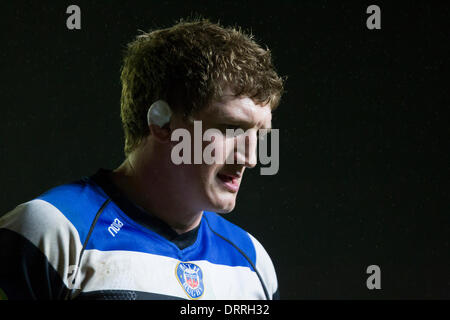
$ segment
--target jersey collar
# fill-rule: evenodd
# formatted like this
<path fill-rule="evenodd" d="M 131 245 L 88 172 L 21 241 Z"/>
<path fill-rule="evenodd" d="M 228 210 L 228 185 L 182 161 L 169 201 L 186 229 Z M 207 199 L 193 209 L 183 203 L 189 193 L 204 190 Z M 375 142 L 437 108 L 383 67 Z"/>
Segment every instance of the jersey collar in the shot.
<path fill-rule="evenodd" d="M 139 224 L 148 229 L 160 235 L 173 243 L 181 250 L 186 248 L 195 243 L 200 225 L 193 229 L 180 235 L 172 229 L 167 223 L 153 215 L 134 203 L 123 195 L 113 182 L 110 177 L 112 170 L 101 168 L 94 174 L 88 178 L 99 186 L 126 215 Z"/>

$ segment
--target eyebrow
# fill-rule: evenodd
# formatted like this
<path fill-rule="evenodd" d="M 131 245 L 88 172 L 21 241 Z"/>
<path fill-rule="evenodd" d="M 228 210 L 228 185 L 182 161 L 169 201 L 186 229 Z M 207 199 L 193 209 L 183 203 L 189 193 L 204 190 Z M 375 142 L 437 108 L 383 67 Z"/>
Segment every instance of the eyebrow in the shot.
<path fill-rule="evenodd" d="M 241 118 L 236 118 L 236 117 L 225 114 L 224 114 L 222 119 L 221 117 L 221 122 L 226 122 L 228 121 L 233 123 L 234 124 L 245 125 L 249 125 L 249 124 L 253 125 L 253 122 L 245 120 Z M 271 132 L 272 128 L 271 124 L 270 127 L 266 128 L 267 127 L 262 127 L 259 129 L 265 129 L 269 132 Z"/>

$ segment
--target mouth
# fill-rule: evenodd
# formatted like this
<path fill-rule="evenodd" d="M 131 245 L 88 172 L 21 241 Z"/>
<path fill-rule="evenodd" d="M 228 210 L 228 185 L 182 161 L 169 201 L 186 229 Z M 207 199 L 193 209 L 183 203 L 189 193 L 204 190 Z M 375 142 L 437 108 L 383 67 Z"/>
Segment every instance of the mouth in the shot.
<path fill-rule="evenodd" d="M 233 193 L 237 193 L 240 183 L 240 176 L 238 175 L 219 173 L 218 172 L 217 177 L 218 179 L 225 188 L 229 191 Z"/>

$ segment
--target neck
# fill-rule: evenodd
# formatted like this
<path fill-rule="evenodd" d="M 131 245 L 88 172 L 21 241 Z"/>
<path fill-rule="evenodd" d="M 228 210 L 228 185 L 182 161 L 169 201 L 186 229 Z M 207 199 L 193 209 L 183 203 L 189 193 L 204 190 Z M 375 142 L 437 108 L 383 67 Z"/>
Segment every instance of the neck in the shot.
<path fill-rule="evenodd" d="M 114 170 L 111 175 L 111 179 L 117 188 L 130 200 L 150 214 L 160 219 L 169 225 L 173 230 L 179 234 L 187 232 L 197 227 L 200 223 L 203 212 L 202 210 L 188 210 L 186 204 L 188 199 L 183 199 L 183 194 L 182 190 L 178 190 L 180 186 L 176 184 L 170 179 L 166 179 L 165 171 L 165 167 L 151 161 L 146 160 L 145 165 L 136 161 L 138 159 L 131 156 L 124 161 L 121 166 Z"/>

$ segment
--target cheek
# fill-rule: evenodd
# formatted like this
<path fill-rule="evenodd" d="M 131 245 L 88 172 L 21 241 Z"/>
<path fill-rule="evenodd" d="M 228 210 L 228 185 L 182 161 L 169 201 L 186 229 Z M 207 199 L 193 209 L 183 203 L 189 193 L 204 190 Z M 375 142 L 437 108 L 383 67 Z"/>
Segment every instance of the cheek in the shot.
<path fill-rule="evenodd" d="M 205 141 L 203 141 L 203 160 L 205 164 L 212 165 L 221 165 L 225 164 L 225 160 L 232 149 L 233 138 L 228 138 L 222 134 L 218 134 L 210 137 Z"/>
<path fill-rule="evenodd" d="M 219 137 L 212 141 L 213 142 L 208 141 L 203 143 L 203 161 L 201 165 L 197 165 L 202 182 L 204 186 L 215 186 L 216 182 L 217 173 L 222 170 L 224 166 L 226 157 L 225 152 L 225 148 L 227 144 L 225 139 Z"/>
<path fill-rule="evenodd" d="M 210 144 L 214 146 L 214 149 L 217 161 L 215 163 L 223 165 L 226 163 L 226 159 L 234 153 L 235 143 L 235 138 L 233 137 L 227 137 L 223 135 L 222 135 L 218 137 Z"/>
<path fill-rule="evenodd" d="M 202 164 L 197 164 L 187 165 L 189 168 L 191 179 L 197 179 L 204 188 L 215 184 L 217 174 L 224 166 L 227 158 L 234 149 L 234 137 L 227 137 L 223 135 L 217 135 L 208 140 L 202 142 Z"/>

